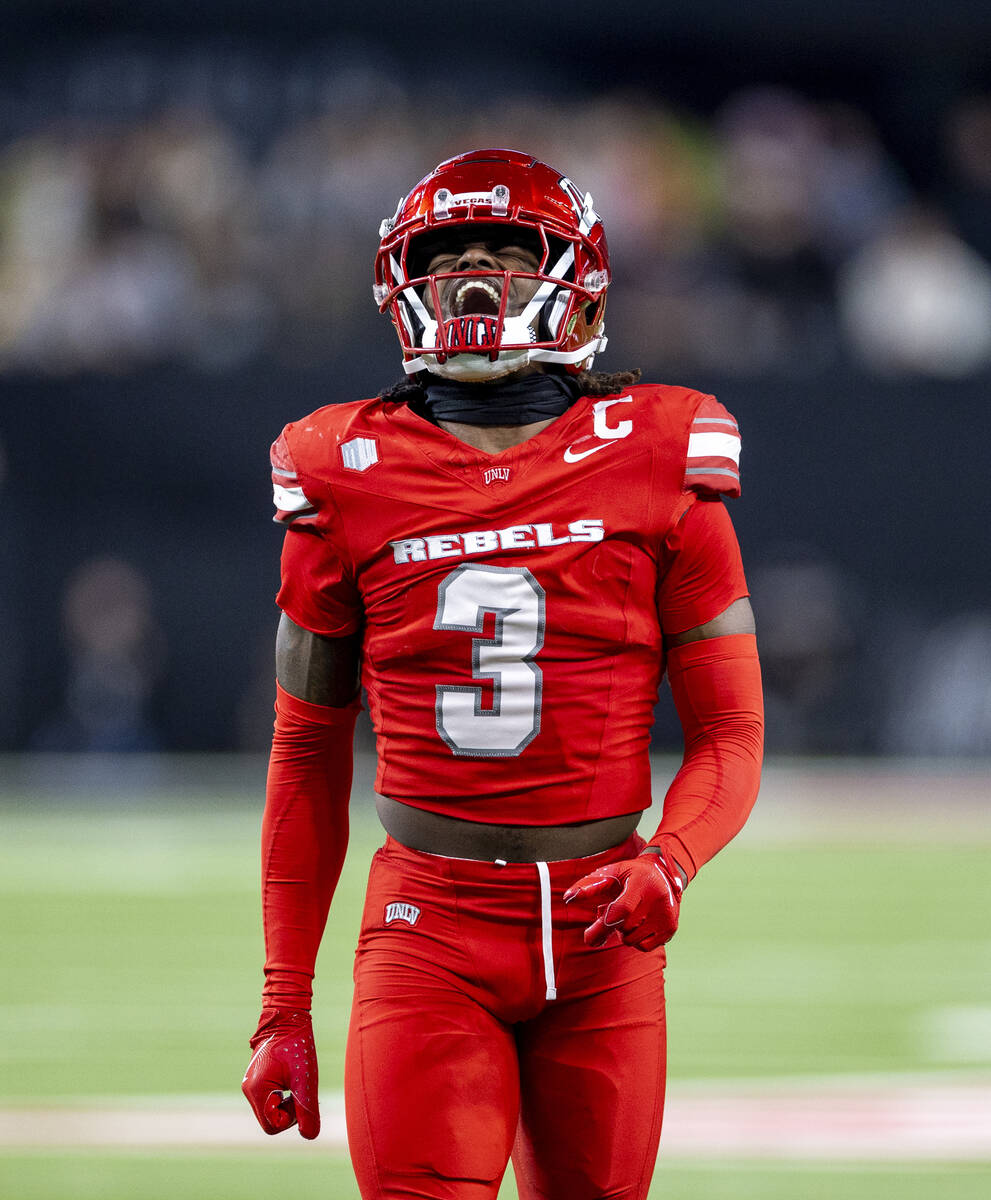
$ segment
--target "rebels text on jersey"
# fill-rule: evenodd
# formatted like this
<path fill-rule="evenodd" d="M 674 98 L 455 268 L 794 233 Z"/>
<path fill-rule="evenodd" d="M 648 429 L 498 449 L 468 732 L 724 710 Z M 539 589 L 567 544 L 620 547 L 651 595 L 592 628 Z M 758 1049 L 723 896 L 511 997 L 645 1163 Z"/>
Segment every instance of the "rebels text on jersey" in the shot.
<path fill-rule="evenodd" d="M 279 604 L 294 622 L 319 634 L 334 636 L 363 631 L 362 678 L 378 740 L 377 790 L 411 805 L 479 820 L 526 824 L 567 823 L 638 811 L 650 803 L 647 745 L 664 658 L 657 596 L 665 542 L 697 493 L 738 495 L 739 434 L 733 417 L 711 397 L 681 388 L 641 385 L 606 399 L 583 398 L 540 434 L 495 456 L 477 451 L 399 404 L 377 400 L 330 406 L 286 428 L 271 450 L 277 519 L 287 526 Z M 735 581 L 712 591 L 708 620 L 742 593 Z"/>

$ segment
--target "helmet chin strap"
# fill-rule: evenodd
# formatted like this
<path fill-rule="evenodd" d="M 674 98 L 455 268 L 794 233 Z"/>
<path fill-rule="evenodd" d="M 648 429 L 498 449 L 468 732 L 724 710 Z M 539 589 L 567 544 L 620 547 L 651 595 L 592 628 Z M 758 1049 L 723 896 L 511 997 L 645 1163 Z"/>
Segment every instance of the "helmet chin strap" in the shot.
<path fill-rule="evenodd" d="M 501 378 L 520 370 L 530 363 L 530 351 L 525 349 L 502 351 L 494 362 L 487 355 L 473 354 L 463 352 L 448 356 L 445 362 L 440 362 L 433 356 L 423 356 L 423 366 L 430 372 L 443 378 L 466 382 L 482 382 Z"/>
<path fill-rule="evenodd" d="M 502 351 L 494 363 L 487 355 L 478 355 L 462 352 L 449 356 L 445 363 L 439 363 L 434 353 L 425 353 L 403 363 L 405 374 L 412 375 L 425 370 L 440 377 L 465 381 L 485 381 L 500 378 L 534 362 L 546 362 L 564 365 L 581 365 L 581 369 L 590 370 L 596 354 L 605 350 L 608 340 L 603 333 L 578 349 L 570 352 L 558 351 L 537 348 Z"/>

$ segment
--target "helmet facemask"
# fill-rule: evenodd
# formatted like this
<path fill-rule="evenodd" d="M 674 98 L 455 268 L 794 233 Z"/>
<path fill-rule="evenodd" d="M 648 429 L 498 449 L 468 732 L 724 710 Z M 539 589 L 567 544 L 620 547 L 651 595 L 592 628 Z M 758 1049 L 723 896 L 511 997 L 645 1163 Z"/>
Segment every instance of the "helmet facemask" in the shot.
<path fill-rule="evenodd" d="M 522 369 L 530 362 L 530 347 L 537 339 L 538 318 L 530 303 L 540 286 L 540 272 L 548 250 L 535 230 L 516 226 L 468 223 L 409 239 L 405 261 L 410 287 L 415 289 L 433 326 L 424 321 L 421 335 L 426 349 L 432 340 L 439 353 L 424 356 L 426 369 L 445 378 L 472 381 L 492 380 Z"/>
<path fill-rule="evenodd" d="M 556 346 L 562 327 L 591 299 L 574 282 L 576 254 L 572 243 L 531 226 L 467 222 L 417 238 L 411 236 L 392 262 L 394 278 L 406 282 L 392 291 L 393 317 L 405 348 L 416 356 L 405 364 L 407 372 L 425 369 L 442 377 L 468 381 L 493 380 L 522 369 Z M 511 245 L 528 251 L 532 261 L 527 263 L 519 256 L 519 268 L 499 270 L 487 265 L 466 270 L 458 248 L 482 241 L 496 248 L 493 257 L 505 259 L 503 247 Z"/>

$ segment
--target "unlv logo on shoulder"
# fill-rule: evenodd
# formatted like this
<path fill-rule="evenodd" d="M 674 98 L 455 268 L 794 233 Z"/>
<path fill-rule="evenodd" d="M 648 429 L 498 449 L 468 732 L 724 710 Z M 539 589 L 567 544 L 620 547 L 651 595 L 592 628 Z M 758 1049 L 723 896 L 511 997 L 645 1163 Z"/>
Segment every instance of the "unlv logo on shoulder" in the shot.
<path fill-rule="evenodd" d="M 343 463 L 346 469 L 361 472 L 367 470 L 379 461 L 377 442 L 374 438 L 357 437 L 340 444 L 340 451 Z"/>
<path fill-rule="evenodd" d="M 420 908 L 408 902 L 391 902 L 386 905 L 385 912 L 385 921 L 387 925 L 397 921 L 403 922 L 413 927 L 417 922 L 421 912 Z"/>

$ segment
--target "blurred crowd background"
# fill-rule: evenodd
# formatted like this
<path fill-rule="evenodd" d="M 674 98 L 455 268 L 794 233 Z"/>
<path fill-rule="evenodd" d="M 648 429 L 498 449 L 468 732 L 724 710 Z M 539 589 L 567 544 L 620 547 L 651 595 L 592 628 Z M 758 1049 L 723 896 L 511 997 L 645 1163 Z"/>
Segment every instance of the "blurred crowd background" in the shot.
<path fill-rule="evenodd" d="M 116 4 L 77 4 L 53 37 L 53 5 L 15 5 L 25 22 L 0 56 L 0 750 L 264 749 L 270 728 L 279 532 L 270 522 L 266 449 L 283 424 L 325 403 L 372 395 L 401 375 L 395 337 L 370 296 L 378 223 L 439 159 L 478 144 L 530 149 L 590 190 L 608 231 L 613 269 L 603 370 L 641 366 L 646 377 L 712 391 L 739 417 L 744 435 L 744 500 L 732 509 L 748 563 L 767 686 L 769 749 L 777 753 L 975 755 L 991 754 L 991 555 L 989 545 L 987 408 L 991 378 L 991 78 L 986 22 L 951 2 L 939 37 L 913 2 L 902 6 L 910 27 L 882 28 L 854 5 L 777 27 L 772 39 L 725 3 L 700 22 L 651 12 L 600 37 L 591 5 L 576 4 L 566 32 L 555 15 L 523 9 L 505 42 L 460 33 L 448 47 L 427 22 L 390 32 L 380 13 L 338 6 L 336 24 L 295 0 L 296 34 L 258 6 L 205 2 L 199 20 L 132 27 Z M 658 745 L 678 743 L 668 711 L 658 716 Z"/>

